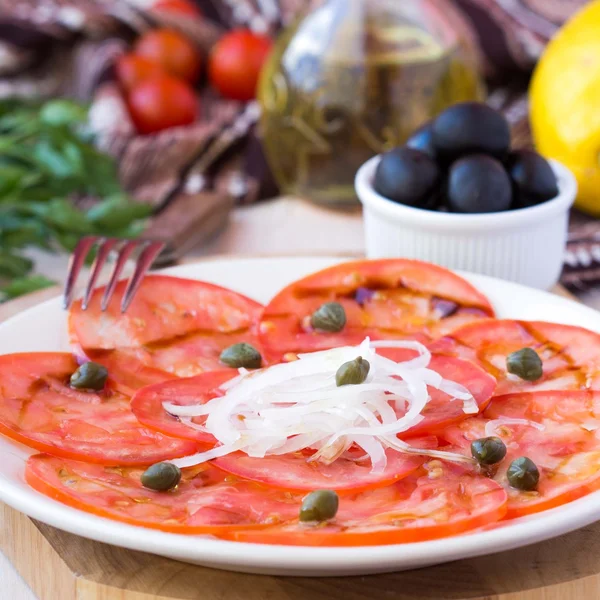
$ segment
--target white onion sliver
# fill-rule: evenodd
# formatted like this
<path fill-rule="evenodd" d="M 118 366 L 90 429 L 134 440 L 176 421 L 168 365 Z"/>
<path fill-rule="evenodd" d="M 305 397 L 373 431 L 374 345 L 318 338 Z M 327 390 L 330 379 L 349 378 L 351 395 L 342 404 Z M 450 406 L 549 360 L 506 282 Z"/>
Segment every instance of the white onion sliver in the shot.
<path fill-rule="evenodd" d="M 370 461 L 373 472 L 382 472 L 387 466 L 387 452 L 394 451 L 472 463 L 469 457 L 446 452 L 415 448 L 395 436 L 409 430 L 423 420 L 423 411 L 430 399 L 429 388 L 435 388 L 462 402 L 464 413 L 478 412 L 477 404 L 468 390 L 457 382 L 449 381 L 428 367 L 431 357 L 429 350 L 418 342 L 389 340 L 372 342 L 367 338 L 358 346 L 349 346 L 299 355 L 298 360 L 251 372 L 241 368 L 238 375 L 220 387 L 225 394 L 204 404 L 181 406 L 166 402 L 162 404 L 167 412 L 180 418 L 182 423 L 214 436 L 219 445 L 210 450 L 171 461 L 181 467 L 196 465 L 239 450 L 254 458 L 312 449 L 316 451 L 309 460 L 329 464 L 345 454 L 351 446 L 359 446 Z M 365 383 L 338 387 L 335 382 L 335 374 L 340 365 L 359 356 L 369 361 L 370 370 Z M 417 351 L 419 356 L 401 363 L 377 354 L 376 348 L 404 348 Z M 193 423 L 192 417 L 207 416 L 204 425 Z"/>
<path fill-rule="evenodd" d="M 537 422 L 518 418 L 513 418 L 504 417 L 492 420 L 491 420 L 486 423 L 485 430 L 486 437 L 497 436 L 497 428 L 508 425 L 520 425 L 529 426 L 542 431 L 546 428 L 544 425 Z"/>

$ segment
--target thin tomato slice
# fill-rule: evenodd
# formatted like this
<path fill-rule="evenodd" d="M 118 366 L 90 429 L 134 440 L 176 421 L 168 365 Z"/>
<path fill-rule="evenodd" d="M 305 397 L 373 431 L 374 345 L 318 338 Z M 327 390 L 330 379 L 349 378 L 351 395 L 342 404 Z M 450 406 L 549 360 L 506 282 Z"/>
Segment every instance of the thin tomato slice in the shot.
<path fill-rule="evenodd" d="M 194 428 L 184 423 L 180 419 L 169 414 L 163 407 L 163 402 L 169 402 L 173 404 L 185 406 L 203 404 L 214 398 L 222 396 L 224 392 L 218 387 L 239 374 L 235 368 L 204 373 L 195 377 L 178 379 L 160 384 L 148 386 L 138 391 L 134 396 L 131 403 L 131 409 L 141 423 L 151 428 L 166 434 L 207 444 L 215 444 L 216 440 L 212 435 Z M 205 419 L 193 417 L 191 421 L 192 425 L 203 425 Z"/>
<path fill-rule="evenodd" d="M 387 454 L 387 465 L 384 473 L 372 473 L 370 459 L 356 460 L 365 452 L 358 452 L 356 457 L 340 457 L 330 465 L 308 462 L 309 456 L 301 452 L 279 456 L 269 456 L 262 458 L 254 458 L 240 452 L 216 459 L 212 462 L 215 466 L 235 475 L 282 489 L 300 490 L 331 489 L 338 491 L 370 489 L 387 485 L 405 477 L 420 467 L 426 459 L 422 457 L 409 455 L 390 450 Z M 437 438 L 431 437 L 415 439 L 411 445 L 424 448 L 437 448 Z"/>
<path fill-rule="evenodd" d="M 503 440 L 507 446 L 507 454 L 496 470 L 495 479 L 507 489 L 509 500 L 507 518 L 515 518 L 549 509 L 573 500 L 600 488 L 600 437 L 595 429 L 600 425 L 600 392 L 572 391 L 542 391 L 530 393 L 512 394 L 494 398 L 482 416 L 466 420 L 443 433 L 447 441 L 467 453 L 472 440 L 483 437 L 492 432 Z M 506 478 L 506 471 L 511 461 L 524 455 L 534 461 L 540 472 L 540 480 L 536 490 L 524 492 L 510 487 Z M 512 423 L 505 419 L 523 419 L 543 426 L 541 430 L 529 424 Z M 489 426 L 486 434 L 486 425 L 492 420 L 499 420 Z"/>
<path fill-rule="evenodd" d="M 120 282 L 106 312 L 100 311 L 104 287 L 95 291 L 87 309 L 83 310 L 80 301 L 74 304 L 69 315 L 69 329 L 73 345 L 89 358 L 115 366 L 116 377 L 126 385 L 151 384 L 157 381 L 158 374 L 162 372 L 164 381 L 176 376 L 192 376 L 205 371 L 224 368 L 218 357 L 223 349 L 233 344 L 244 341 L 257 346 L 256 329 L 262 306 L 254 301 L 231 290 L 199 281 L 156 275 L 151 275 L 144 279 L 128 311 L 123 315 L 120 310 L 120 300 L 125 290 L 126 282 Z M 135 380 L 128 379 L 127 372 L 135 373 Z"/>
<path fill-rule="evenodd" d="M 493 310 L 487 299 L 465 280 L 445 269 L 423 262 L 399 259 L 348 262 L 326 269 L 293 283 L 280 292 L 265 308 L 260 325 L 260 339 L 268 355 L 274 360 L 279 360 L 288 353 L 307 352 L 360 343 L 367 335 L 375 339 L 388 338 L 408 338 L 428 342 L 466 323 L 493 316 Z M 344 329 L 338 333 L 317 332 L 310 326 L 310 315 L 325 302 L 340 302 L 344 307 L 347 319 Z"/>
<path fill-rule="evenodd" d="M 468 361 L 452 357 L 432 355 L 429 368 L 440 374 L 444 379 L 458 383 L 467 388 L 474 398 L 481 412 L 488 405 L 496 387 L 496 382 L 494 378 L 476 365 Z M 451 424 L 467 418 L 471 415 L 464 412 L 462 402 L 437 389 L 429 387 L 430 400 L 422 412 L 424 419 L 399 437 L 406 438 L 440 432 Z M 379 349 L 378 353 L 397 361 L 405 360 L 411 356 L 406 350 L 386 349 Z M 398 413 L 399 418 L 405 413 Z"/>
<path fill-rule="evenodd" d="M 218 387 L 238 374 L 236 370 L 222 370 L 202 374 L 196 377 L 171 381 L 146 387 L 138 391 L 133 397 L 132 410 L 141 423 L 166 434 L 206 443 L 215 443 L 214 438 L 209 434 L 193 428 L 168 413 L 163 407 L 163 401 L 186 406 L 205 403 L 224 394 Z M 468 389 L 474 397 L 480 409 L 483 410 L 491 398 L 496 385 L 495 379 L 473 363 L 452 357 L 433 355 L 429 366 L 447 380 L 460 383 Z M 470 416 L 464 412 L 462 400 L 453 400 L 447 393 L 429 387 L 431 399 L 423 412 L 424 419 L 401 437 L 417 437 L 440 431 L 449 425 Z M 413 351 L 390 349 L 380 349 L 378 352 L 394 360 L 408 360 L 417 354 Z M 205 417 L 195 417 L 191 419 L 192 425 L 203 426 Z M 234 472 L 231 459 L 223 459 L 222 464 L 227 466 Z M 251 478 L 247 469 L 243 468 L 243 476 Z M 398 417 L 403 416 L 404 412 L 398 412 Z M 259 477 L 262 482 L 269 480 Z"/>
<path fill-rule="evenodd" d="M 317 526 L 296 523 L 279 526 L 260 531 L 238 530 L 224 533 L 221 537 L 238 541 L 271 544 L 313 546 L 359 546 L 393 544 L 423 541 L 456 535 L 497 521 L 505 515 L 507 492 L 497 483 L 487 478 L 467 473 L 449 466 L 444 466 L 440 477 L 432 478 L 426 475 L 412 475 L 390 486 L 366 491 L 355 496 L 341 496 L 337 516 L 330 523 Z"/>
<path fill-rule="evenodd" d="M 37 450 L 64 457 L 85 460 L 96 463 L 125 465 L 150 464 L 163 460 L 192 454 L 198 449 L 195 443 L 166 436 L 141 425 L 130 410 L 130 398 L 118 392 L 109 385 L 102 392 L 91 392 L 72 389 L 68 383 L 71 375 L 78 367 L 76 360 L 68 353 L 30 353 L 0 356 L 0 432 Z"/>
<path fill-rule="evenodd" d="M 495 394 L 499 395 L 523 391 L 600 389 L 600 334 L 578 327 L 542 322 L 533 322 L 506 320 L 490 320 L 485 322 L 471 324 L 457 330 L 433 343 L 430 348 L 433 352 L 457 356 L 477 363 L 497 379 L 498 384 Z M 506 359 L 509 354 L 525 347 L 534 348 L 543 362 L 543 376 L 535 382 L 528 382 L 506 372 Z"/>
<path fill-rule="evenodd" d="M 144 488 L 140 482 L 143 469 L 127 468 L 109 468 L 82 462 L 66 460 L 46 455 L 35 455 L 28 460 L 25 473 L 26 481 L 36 490 L 60 502 L 92 514 L 131 524 L 164 531 L 189 534 L 218 534 L 235 528 L 262 527 L 292 520 L 297 517 L 302 499 L 289 493 L 269 489 L 251 482 L 238 481 L 207 465 L 184 470 L 181 481 L 174 491 L 158 492 Z"/>

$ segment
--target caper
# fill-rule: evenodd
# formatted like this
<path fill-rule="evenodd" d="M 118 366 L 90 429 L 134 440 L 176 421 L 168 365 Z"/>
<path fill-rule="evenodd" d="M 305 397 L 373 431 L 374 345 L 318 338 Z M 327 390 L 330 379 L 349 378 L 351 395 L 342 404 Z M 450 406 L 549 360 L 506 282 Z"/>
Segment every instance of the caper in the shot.
<path fill-rule="evenodd" d="M 538 468 L 532 460 L 526 457 L 520 457 L 512 461 L 507 471 L 507 478 L 511 487 L 525 491 L 535 490 L 539 481 L 540 474 Z"/>
<path fill-rule="evenodd" d="M 492 465 L 498 463 L 505 457 L 507 450 L 506 446 L 500 438 L 496 437 L 486 437 L 484 438 L 476 439 L 471 444 L 471 453 L 478 463 L 484 465 Z"/>
<path fill-rule="evenodd" d="M 542 360 L 533 348 L 524 348 L 508 355 L 506 362 L 508 372 L 517 376 L 526 381 L 535 381 L 541 378 L 543 374 Z"/>
<path fill-rule="evenodd" d="M 336 302 L 330 302 L 322 305 L 311 315 L 311 324 L 314 329 L 329 332 L 338 332 L 342 330 L 346 323 L 346 316 L 345 311 L 342 305 Z"/>
<path fill-rule="evenodd" d="M 250 344 L 243 342 L 234 344 L 223 350 L 220 356 L 220 361 L 231 367 L 238 368 L 242 367 L 247 368 L 260 368 L 262 363 L 262 358 L 260 352 Z"/>
<path fill-rule="evenodd" d="M 99 391 L 103 389 L 106 383 L 108 376 L 108 370 L 102 365 L 92 362 L 87 362 L 82 365 L 71 375 L 70 382 L 71 387 L 78 389 L 85 389 Z"/>
<path fill-rule="evenodd" d="M 370 369 L 370 365 L 368 361 L 359 356 L 355 359 L 342 364 L 338 369 L 336 373 L 336 386 L 361 384 L 365 381 Z"/>
<path fill-rule="evenodd" d="M 166 462 L 162 462 L 150 466 L 142 475 L 140 481 L 144 487 L 157 491 L 167 491 L 173 489 L 179 484 L 181 477 L 181 470 L 174 464 Z"/>
<path fill-rule="evenodd" d="M 336 491 L 326 490 L 318 490 L 310 493 L 304 498 L 298 519 L 302 522 L 320 522 L 329 520 L 335 517 L 339 506 L 339 499 Z"/>

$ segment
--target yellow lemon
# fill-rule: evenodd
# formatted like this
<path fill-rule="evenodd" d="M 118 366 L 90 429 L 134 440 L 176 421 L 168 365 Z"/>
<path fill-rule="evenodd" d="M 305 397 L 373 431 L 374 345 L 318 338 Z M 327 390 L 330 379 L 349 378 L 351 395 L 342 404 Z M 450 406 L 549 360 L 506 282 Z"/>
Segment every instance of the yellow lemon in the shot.
<path fill-rule="evenodd" d="M 571 169 L 578 181 L 579 191 L 576 207 L 592 214 L 600 216 L 600 0 L 594 0 L 577 13 L 558 33 L 549 44 L 534 73 L 530 88 L 530 115 L 533 138 L 537 149 L 544 156 L 558 160 Z"/>

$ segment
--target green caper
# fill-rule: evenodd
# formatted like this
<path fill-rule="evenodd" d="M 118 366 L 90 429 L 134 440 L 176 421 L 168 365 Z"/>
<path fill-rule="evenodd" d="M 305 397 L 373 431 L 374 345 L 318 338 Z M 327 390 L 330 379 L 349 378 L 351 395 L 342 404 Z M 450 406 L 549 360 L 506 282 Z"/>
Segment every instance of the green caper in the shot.
<path fill-rule="evenodd" d="M 78 389 L 83 389 L 99 391 L 103 389 L 106 383 L 108 376 L 108 370 L 103 366 L 93 362 L 87 362 L 82 365 L 71 375 L 70 382 L 71 387 Z"/>
<path fill-rule="evenodd" d="M 220 356 L 220 361 L 231 367 L 236 368 L 244 367 L 245 368 L 260 368 L 262 363 L 262 358 L 260 352 L 250 344 L 244 342 L 240 343 L 237 343 L 223 350 Z"/>
<path fill-rule="evenodd" d="M 318 490 L 310 493 L 304 498 L 298 519 L 302 522 L 323 522 L 334 518 L 338 510 L 339 504 L 339 497 L 335 491 L 327 490 Z"/>
<path fill-rule="evenodd" d="M 471 453 L 478 463 L 484 465 L 492 465 L 498 463 L 505 457 L 507 450 L 506 446 L 500 438 L 496 437 L 488 437 L 475 440 L 471 443 Z"/>
<path fill-rule="evenodd" d="M 526 381 L 535 381 L 541 378 L 543 374 L 543 369 L 542 360 L 533 348 L 523 348 L 508 355 L 506 362 L 508 372 L 517 376 Z"/>
<path fill-rule="evenodd" d="M 538 468 L 532 460 L 526 457 L 520 457 L 512 461 L 507 471 L 507 478 L 511 487 L 525 491 L 535 490 L 539 481 L 540 474 Z"/>
<path fill-rule="evenodd" d="M 346 316 L 345 311 L 342 305 L 336 302 L 330 302 L 322 305 L 311 315 L 311 324 L 314 329 L 327 332 L 338 332 L 342 330 L 346 323 Z"/>
<path fill-rule="evenodd" d="M 181 470 L 174 464 L 166 462 L 162 462 L 150 466 L 142 475 L 140 481 L 144 487 L 157 491 L 167 491 L 173 489 L 179 484 L 181 477 Z"/>
<path fill-rule="evenodd" d="M 362 384 L 366 379 L 370 369 L 370 365 L 368 361 L 359 356 L 355 359 L 342 364 L 336 372 L 336 386 Z"/>

